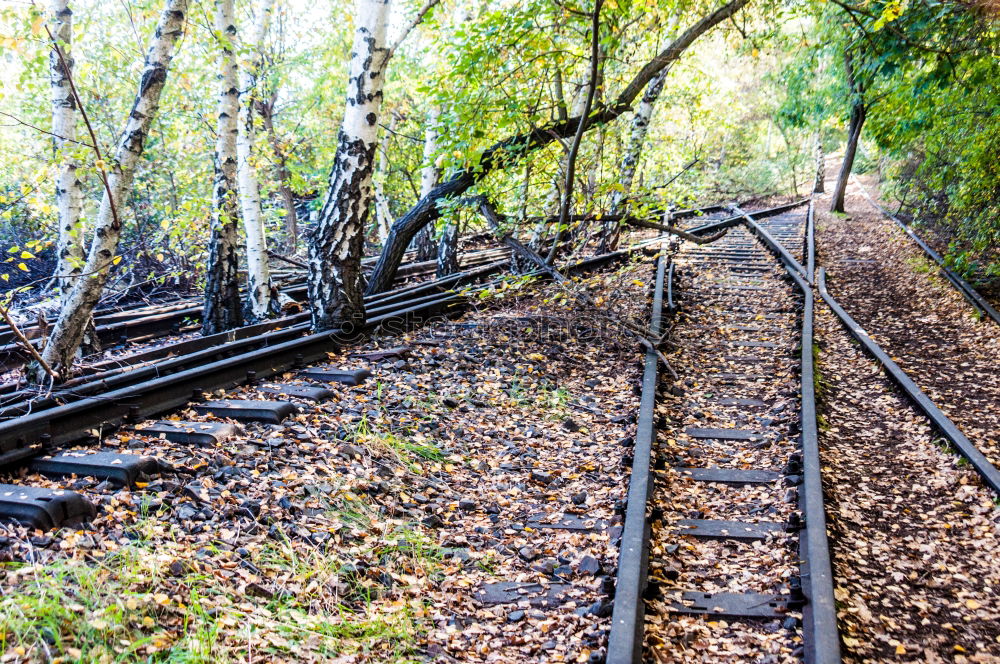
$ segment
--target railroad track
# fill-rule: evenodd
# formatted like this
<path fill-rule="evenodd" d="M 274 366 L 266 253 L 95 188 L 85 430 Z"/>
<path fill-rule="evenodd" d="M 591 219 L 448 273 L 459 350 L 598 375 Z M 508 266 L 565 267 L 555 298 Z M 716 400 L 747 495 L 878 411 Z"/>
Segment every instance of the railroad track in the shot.
<path fill-rule="evenodd" d="M 239 422 L 277 425 L 312 403 L 334 397 L 330 384 L 361 385 L 370 374 L 363 357 L 355 367 L 313 366 L 368 333 L 397 333 L 435 317 L 446 316 L 459 311 L 468 298 L 456 290 L 482 281 L 501 269 L 503 261 L 478 269 L 376 296 L 369 301 L 367 327 L 351 335 L 331 333 L 308 334 L 307 322 L 264 333 L 210 347 L 174 358 L 78 383 L 49 401 L 40 403 L 12 402 L 4 410 L 11 418 L 0 423 L 0 466 L 53 476 L 89 477 L 120 486 L 136 486 L 150 476 L 175 469 L 161 468 L 155 459 L 101 447 L 104 438 L 125 426 L 136 437 L 162 438 L 177 444 L 214 445 L 237 435 Z M 90 520 L 95 514 L 94 500 L 74 491 L 18 484 L 1 484 L 0 489 L 0 519 L 44 530 Z M 581 261 L 568 268 L 572 272 L 594 269 L 625 257 L 635 248 L 628 248 Z M 182 408 L 191 408 L 199 417 L 191 420 L 155 419 Z M 242 394 L 255 398 L 211 398 L 242 386 Z M 90 441 L 92 448 L 60 452 L 62 448 Z"/>
<path fill-rule="evenodd" d="M 660 301 L 660 310 L 680 310 L 672 325 L 672 339 L 679 349 L 670 356 L 682 379 L 667 390 L 658 385 L 656 356 L 647 356 L 643 395 L 624 529 L 607 662 L 617 664 L 645 661 L 675 661 L 669 649 L 713 639 L 729 644 L 749 662 L 791 653 L 809 662 L 839 662 L 839 648 L 820 481 L 812 371 L 811 212 L 804 206 L 756 216 L 738 215 L 703 226 L 704 231 L 733 227 L 724 238 L 712 244 L 683 249 L 658 277 L 658 286 L 666 281 L 666 302 Z M 681 302 L 674 303 L 672 273 L 679 275 Z M 654 311 L 654 334 L 665 330 L 665 320 Z"/>
<path fill-rule="evenodd" d="M 192 332 L 200 329 L 202 303 L 191 298 L 152 306 L 144 306 L 117 312 L 111 312 L 95 317 L 97 335 L 103 347 L 124 348 L 131 344 L 146 342 L 166 336 Z M 27 358 L 27 352 L 17 343 L 13 341 L 13 333 L 0 330 L 0 371 L 7 371 L 23 364 Z M 460 256 L 460 267 L 466 270 L 503 260 L 509 256 L 509 249 L 501 248 L 466 252 Z M 400 281 L 434 274 L 437 264 L 433 261 L 404 264 L 396 277 Z M 304 301 L 306 297 L 305 275 L 299 275 L 282 284 L 281 291 L 296 301 Z M 28 326 L 23 331 L 30 336 L 37 333 L 37 326 Z"/>

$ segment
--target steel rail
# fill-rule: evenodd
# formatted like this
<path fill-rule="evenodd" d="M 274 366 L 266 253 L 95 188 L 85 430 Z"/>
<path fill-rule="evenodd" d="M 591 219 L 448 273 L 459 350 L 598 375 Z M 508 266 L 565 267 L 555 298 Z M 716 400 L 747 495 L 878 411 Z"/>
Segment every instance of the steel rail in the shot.
<path fill-rule="evenodd" d="M 363 328 L 349 334 L 345 331 L 317 333 L 275 343 L 243 353 L 102 393 L 98 396 L 88 396 L 77 401 L 0 423 L 0 466 L 18 464 L 36 455 L 48 453 L 50 448 L 85 438 L 89 432 L 101 433 L 184 405 L 210 391 L 228 388 L 281 373 L 289 369 L 324 359 L 331 350 L 338 349 L 367 333 L 378 331 L 390 333 L 399 332 L 438 316 L 454 312 L 470 299 L 455 291 L 435 297 L 423 297 L 420 304 L 402 303 L 392 310 L 371 318 Z M 600 266 L 628 255 L 632 247 L 579 261 L 566 269 L 571 273 Z M 545 279 L 545 274 L 539 271 L 531 274 Z"/>
<path fill-rule="evenodd" d="M 199 328 L 202 308 L 202 303 L 189 303 L 183 307 L 172 306 L 168 312 L 159 310 L 136 317 L 98 325 L 96 329 L 102 344 L 112 344 L 147 341 L 171 333 L 189 332 Z M 19 343 L 9 343 L 0 347 L 0 368 L 11 368 L 27 360 L 26 353 Z M 463 267 L 474 267 L 509 254 L 508 249 L 490 249 L 470 253 L 462 258 Z M 400 279 L 432 273 L 437 265 L 432 262 L 426 262 L 403 266 L 399 275 Z M 304 283 L 292 283 L 284 292 L 294 298 L 304 298 L 306 294 L 306 287 Z"/>
<path fill-rule="evenodd" d="M 815 395 L 814 336 L 814 295 L 811 287 L 815 256 L 813 203 L 811 199 L 807 213 L 806 240 L 807 271 L 805 275 L 800 274 L 789 264 L 785 264 L 786 270 L 802 292 L 804 299 L 801 334 L 800 377 L 800 396 L 801 444 L 803 464 L 802 490 L 800 499 L 803 516 L 799 538 L 800 554 L 800 577 L 804 594 L 808 600 L 803 609 L 803 625 L 806 664 L 840 664 L 841 658 L 832 568 L 824 507 Z"/>
<path fill-rule="evenodd" d="M 827 290 L 825 269 L 820 268 L 818 283 L 820 295 L 846 328 L 881 365 L 886 372 L 900 387 L 952 445 L 972 466 L 994 492 L 1000 493 L 1000 472 L 958 428 L 933 402 L 906 373 L 843 308 Z"/>
<path fill-rule="evenodd" d="M 33 392 L 15 393 L 7 396 L 6 402 L 0 410 L 0 419 L 17 417 L 96 394 L 194 367 L 206 361 L 211 361 L 308 334 L 309 312 L 285 318 L 198 339 L 181 342 L 158 350 L 158 354 L 167 351 L 164 361 L 131 369 L 127 366 L 86 377 L 42 399 L 35 399 L 38 395 Z M 500 269 L 503 261 L 469 272 L 457 273 L 439 281 L 396 292 L 367 297 L 369 317 L 379 317 L 402 305 L 396 300 L 406 295 L 405 305 L 412 306 L 429 303 L 441 296 L 444 289 L 471 283 Z M 426 290 L 433 290 L 432 285 L 443 289 L 426 295 L 417 295 Z M 181 353 L 176 357 L 168 357 L 175 353 Z"/>
<path fill-rule="evenodd" d="M 803 479 L 800 497 L 803 516 L 800 534 L 800 575 L 803 591 L 808 601 L 803 608 L 803 629 L 805 636 L 805 656 L 807 664 L 837 664 L 841 662 L 832 569 L 824 508 L 815 401 L 814 332 L 814 299 L 808 270 L 795 260 L 779 242 L 749 215 L 744 215 L 744 222 L 762 244 L 779 257 L 787 272 L 804 296 L 804 302 L 801 337 L 800 374 L 800 394 L 801 446 L 803 461 Z M 806 244 L 807 265 L 814 265 L 814 239 L 812 203 L 807 211 Z"/>
<path fill-rule="evenodd" d="M 650 348 L 645 355 L 641 397 L 635 439 L 634 455 L 627 496 L 625 519 L 620 541 L 620 548 L 611 628 L 609 636 L 606 664 L 629 664 L 641 661 L 645 610 L 643 595 L 647 583 L 648 553 L 650 530 L 647 518 L 647 505 L 653 489 L 653 482 L 650 474 L 654 426 L 659 356 Z M 666 263 L 671 261 L 662 254 L 657 260 L 656 276 L 650 327 L 650 338 L 659 338 L 663 327 L 663 299 Z"/>
<path fill-rule="evenodd" d="M 1000 313 L 970 284 L 947 266 L 943 258 L 915 233 L 909 225 L 877 203 L 860 182 L 852 175 L 855 183 L 871 206 L 896 223 L 938 266 L 948 280 L 981 315 L 985 315 L 992 319 L 995 323 L 1000 324 Z"/>
<path fill-rule="evenodd" d="M 787 249 L 749 215 L 738 208 L 734 208 L 740 213 L 742 223 L 773 253 L 778 256 L 785 268 L 796 276 L 802 277 L 810 286 L 812 282 L 809 278 L 807 270 L 789 253 Z"/>

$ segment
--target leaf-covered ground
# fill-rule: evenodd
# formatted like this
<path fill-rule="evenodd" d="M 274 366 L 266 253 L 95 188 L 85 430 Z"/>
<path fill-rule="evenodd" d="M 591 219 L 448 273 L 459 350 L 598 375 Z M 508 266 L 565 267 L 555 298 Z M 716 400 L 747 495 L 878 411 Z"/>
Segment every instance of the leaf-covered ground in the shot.
<path fill-rule="evenodd" d="M 246 424 L 240 434 L 219 445 L 194 448 L 124 430 L 105 437 L 105 448 L 156 456 L 173 470 L 120 490 L 89 478 L 54 480 L 25 475 L 5 480 L 78 489 L 100 503 L 99 517 L 83 527 L 44 533 L 9 527 L 0 539 L 0 661 L 118 662 L 139 661 L 230 662 L 242 661 L 393 662 L 459 659 L 471 661 L 588 661 L 603 648 L 609 617 L 605 580 L 616 564 L 615 501 L 624 496 L 626 468 L 622 462 L 634 424 L 641 348 L 619 328 L 622 319 L 648 325 L 650 261 L 645 259 L 565 287 L 510 280 L 483 297 L 483 309 L 394 338 L 384 338 L 331 356 L 330 364 L 343 367 L 372 366 L 374 376 L 359 387 L 333 386 L 337 397 L 323 404 L 298 401 L 301 412 L 281 425 Z M 486 584 L 510 581 L 570 587 L 552 607 L 526 601 L 491 605 L 475 594 Z M 353 353 L 395 346 L 407 348 L 400 355 L 368 362 Z M 584 288 L 600 303 L 598 313 L 581 311 L 572 293 Z M 245 387 L 217 396 L 264 398 L 255 388 Z M 211 419 L 183 410 L 171 417 L 191 421 Z M 545 527 L 570 518 L 578 529 Z M 301 381 L 288 373 L 283 382 Z"/>
<path fill-rule="evenodd" d="M 1000 516 L 994 497 L 973 471 L 936 436 L 928 422 L 897 392 L 878 366 L 863 353 L 827 307 L 817 306 L 817 339 L 820 344 L 823 470 L 844 655 L 846 662 L 1000 662 Z M 828 215 L 824 196 L 817 204 L 819 262 L 830 268 L 831 290 L 838 300 L 983 451 L 995 455 L 997 430 L 996 332 L 991 323 L 971 320 L 968 305 L 932 268 L 909 239 L 871 209 L 855 190 L 847 199 L 848 219 Z"/>

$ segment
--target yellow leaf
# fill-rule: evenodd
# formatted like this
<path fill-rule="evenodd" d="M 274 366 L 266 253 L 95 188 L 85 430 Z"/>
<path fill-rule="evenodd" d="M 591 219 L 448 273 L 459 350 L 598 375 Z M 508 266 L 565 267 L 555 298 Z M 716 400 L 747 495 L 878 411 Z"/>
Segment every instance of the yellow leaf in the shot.
<path fill-rule="evenodd" d="M 121 256 L 117 256 L 112 260 L 112 264 L 115 265 L 119 264 L 121 262 L 122 258 Z"/>
<path fill-rule="evenodd" d="M 904 645 L 900 644 L 898 644 L 895 649 L 895 654 L 899 655 L 903 655 L 906 654 L 906 649 Z"/>
<path fill-rule="evenodd" d="M 148 616 L 144 616 L 142 620 L 143 626 L 147 628 L 151 628 L 155 625 L 155 621 L 152 617 Z"/>
<path fill-rule="evenodd" d="M 966 607 L 971 610 L 975 610 L 981 608 L 981 604 L 977 601 L 973 599 L 968 599 L 965 603 Z"/>
<path fill-rule="evenodd" d="M 17 267 L 21 270 L 27 272 L 29 271 L 29 268 L 22 262 L 23 263 L 18 263 Z"/>
<path fill-rule="evenodd" d="M 9 275 L 7 274 L 0 274 L 0 279 L 2 279 L 6 282 L 7 281 L 9 281 Z"/>
<path fill-rule="evenodd" d="M 759 53 L 759 49 L 755 47 L 756 48 L 753 48 L 751 53 L 752 57 L 758 57 Z"/>
<path fill-rule="evenodd" d="M 538 353 L 533 353 L 526 356 L 528 360 L 529 359 L 535 361 L 544 361 L 545 357 L 542 355 Z"/>
<path fill-rule="evenodd" d="M 95 161 L 95 168 L 102 171 L 106 169 L 106 163 L 101 159 L 99 159 Z"/>
<path fill-rule="evenodd" d="M 31 253 L 27 251 L 23 251 L 19 256 L 23 259 L 28 259 L 35 258 L 35 256 Z"/>
<path fill-rule="evenodd" d="M 161 262 L 164 260 L 164 256 L 162 253 L 158 253 L 157 255 L 156 253 L 156 260 L 160 262 Z"/>
<path fill-rule="evenodd" d="M 41 33 L 43 22 L 43 16 L 39 15 L 32 21 L 31 30 L 33 35 L 37 36 Z"/>

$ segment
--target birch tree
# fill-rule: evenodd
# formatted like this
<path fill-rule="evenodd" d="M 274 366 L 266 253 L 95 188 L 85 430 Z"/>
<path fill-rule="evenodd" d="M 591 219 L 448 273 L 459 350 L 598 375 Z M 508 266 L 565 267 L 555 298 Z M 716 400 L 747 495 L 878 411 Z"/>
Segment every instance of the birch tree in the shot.
<path fill-rule="evenodd" d="M 441 170 L 435 163 L 435 157 L 440 148 L 439 143 L 438 124 L 441 111 L 440 106 L 434 105 L 429 110 L 426 122 L 423 152 L 423 165 L 421 169 L 420 192 L 421 197 L 426 196 L 439 182 Z M 435 259 L 434 228 L 432 224 L 421 229 L 416 236 L 414 243 L 417 254 L 416 260 L 420 262 Z"/>
<path fill-rule="evenodd" d="M 116 256 L 122 228 L 121 213 L 132 184 L 150 127 L 157 112 L 176 42 L 184 30 L 187 0 L 167 0 L 146 55 L 138 91 L 110 164 L 97 164 L 103 175 L 104 193 L 93 225 L 94 235 L 82 274 L 86 276 L 75 281 L 42 355 L 44 361 L 63 378 L 69 375 L 75 355 L 81 344 L 86 327 L 99 300 Z M 28 373 L 37 376 L 39 372 L 35 369 Z"/>
<path fill-rule="evenodd" d="M 77 174 L 78 163 L 72 152 L 76 141 L 77 107 L 71 84 L 72 71 L 74 64 L 71 53 L 73 26 L 68 0 L 53 0 L 51 4 L 52 22 L 51 32 L 58 49 L 54 46 L 50 53 L 50 79 L 52 98 L 52 123 L 53 147 L 58 165 L 55 195 L 58 224 L 56 277 L 62 300 L 66 301 L 76 278 L 81 272 L 84 262 L 84 256 L 81 220 L 83 193 L 82 184 Z"/>
<path fill-rule="evenodd" d="M 384 136 L 378 149 L 376 173 L 373 177 L 374 199 L 376 222 L 376 229 L 380 246 L 384 244 L 393 221 L 387 198 L 384 191 L 384 184 L 389 172 L 388 145 L 388 138 L 390 133 L 395 130 L 397 122 L 397 115 L 393 114 L 389 127 L 389 131 Z"/>
<path fill-rule="evenodd" d="M 364 323 L 363 291 L 360 258 L 371 198 L 371 185 L 377 142 L 378 121 L 383 96 L 384 70 L 391 52 L 386 43 L 386 31 L 391 0 L 357 0 L 355 15 L 357 19 L 351 58 L 344 115 L 337 139 L 337 151 L 329 177 L 329 185 L 318 222 L 309 244 L 309 265 L 308 288 L 313 328 L 318 331 L 338 328 L 342 325 L 360 325 Z"/>
<path fill-rule="evenodd" d="M 241 296 L 239 288 L 238 229 L 239 211 L 237 184 L 237 153 L 238 77 L 233 45 L 237 32 L 234 15 L 234 0 L 215 0 L 214 28 L 220 47 L 218 60 L 219 80 L 216 131 L 216 143 L 212 205 L 211 237 L 209 243 L 209 257 L 206 272 L 206 287 L 202 320 L 202 334 L 209 335 L 242 326 Z"/>
<path fill-rule="evenodd" d="M 257 170 L 253 160 L 255 138 L 254 109 L 258 91 L 258 78 L 262 65 L 264 44 L 275 0 L 262 0 L 254 23 L 251 41 L 247 45 L 250 51 L 250 58 L 241 69 L 239 79 L 239 108 L 237 142 L 237 177 L 240 205 L 246 239 L 247 253 L 247 290 L 248 316 L 253 321 L 258 321 L 268 316 L 270 304 L 270 277 L 265 232 L 262 215 Z"/>

